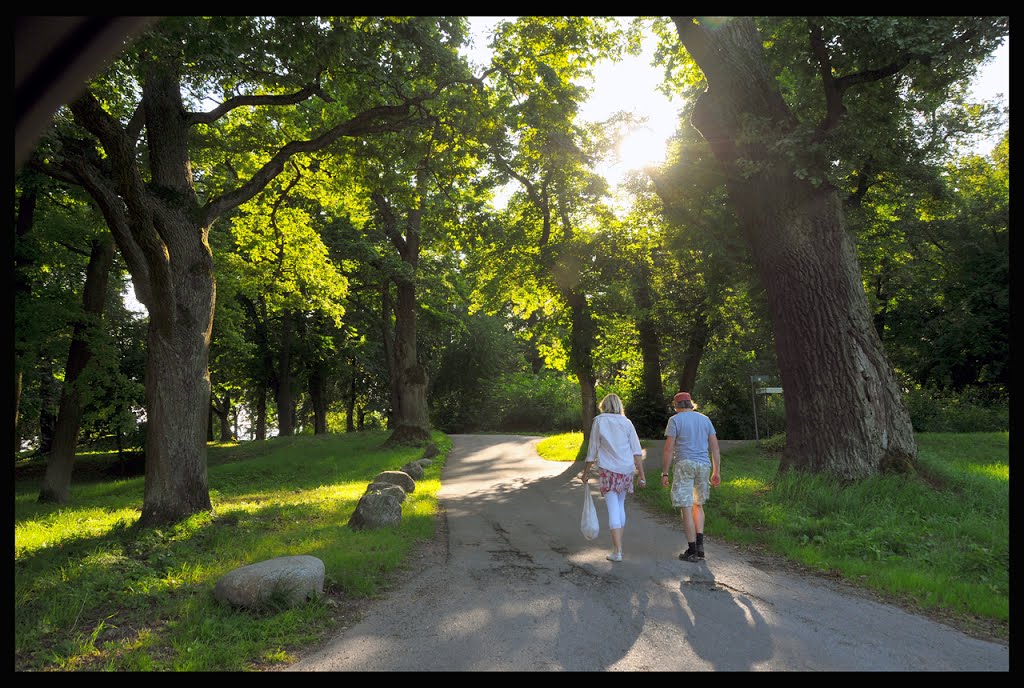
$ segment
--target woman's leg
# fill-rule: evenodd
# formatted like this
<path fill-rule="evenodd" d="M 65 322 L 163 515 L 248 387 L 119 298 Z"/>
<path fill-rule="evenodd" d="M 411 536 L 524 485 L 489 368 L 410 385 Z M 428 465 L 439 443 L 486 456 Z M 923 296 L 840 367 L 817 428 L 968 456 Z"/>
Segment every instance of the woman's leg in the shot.
<path fill-rule="evenodd" d="M 625 497 L 625 493 L 610 491 L 605 494 L 606 506 L 608 511 L 609 529 L 611 534 L 613 549 L 613 553 L 622 553 L 622 538 L 625 522 L 625 511 L 624 507 Z"/>

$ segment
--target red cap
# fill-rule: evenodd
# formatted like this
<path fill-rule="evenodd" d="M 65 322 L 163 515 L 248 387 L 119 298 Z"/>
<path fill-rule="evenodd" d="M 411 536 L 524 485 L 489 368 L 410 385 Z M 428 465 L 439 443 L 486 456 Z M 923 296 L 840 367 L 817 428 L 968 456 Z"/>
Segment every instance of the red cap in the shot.
<path fill-rule="evenodd" d="M 684 401 L 691 401 L 691 395 L 687 392 L 678 392 L 673 398 L 674 403 L 678 404 Z"/>

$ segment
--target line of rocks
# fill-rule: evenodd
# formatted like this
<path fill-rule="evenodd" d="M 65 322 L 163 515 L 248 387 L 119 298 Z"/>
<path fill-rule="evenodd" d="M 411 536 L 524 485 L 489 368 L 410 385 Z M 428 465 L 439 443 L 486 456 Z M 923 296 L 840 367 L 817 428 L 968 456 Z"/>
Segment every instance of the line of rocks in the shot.
<path fill-rule="evenodd" d="M 285 608 L 298 605 L 324 594 L 325 567 L 323 561 L 311 555 L 292 555 L 279 557 L 234 569 L 217 580 L 213 591 L 216 599 L 235 607 L 248 609 Z M 394 526 L 401 523 L 403 503 L 407 495 L 415 490 L 416 480 L 422 479 L 425 468 L 433 464 L 433 457 L 440 453 L 436 444 L 431 443 L 426 448 L 421 458 L 406 464 L 398 470 L 383 471 L 377 474 L 368 485 L 348 523 L 350 527 L 360 530 Z"/>

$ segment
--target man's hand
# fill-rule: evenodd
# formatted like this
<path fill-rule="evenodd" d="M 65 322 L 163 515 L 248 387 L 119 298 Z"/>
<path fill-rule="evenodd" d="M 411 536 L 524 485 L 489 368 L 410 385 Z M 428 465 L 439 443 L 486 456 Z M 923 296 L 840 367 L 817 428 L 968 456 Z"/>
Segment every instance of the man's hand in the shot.
<path fill-rule="evenodd" d="M 718 487 L 721 481 L 721 479 L 718 471 L 714 471 L 711 476 L 710 483 L 712 487 Z"/>

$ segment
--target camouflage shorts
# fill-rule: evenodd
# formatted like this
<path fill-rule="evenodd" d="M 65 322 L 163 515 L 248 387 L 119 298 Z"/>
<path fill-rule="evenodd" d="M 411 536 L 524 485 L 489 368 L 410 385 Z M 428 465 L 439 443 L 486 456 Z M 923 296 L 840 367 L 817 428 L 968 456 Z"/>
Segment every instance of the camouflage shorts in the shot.
<path fill-rule="evenodd" d="M 710 491 L 710 476 L 713 468 L 710 464 L 697 462 L 690 460 L 680 460 L 673 465 L 673 477 L 670 492 L 671 500 L 673 507 L 678 508 L 692 507 L 694 505 L 702 505 L 709 499 Z"/>

